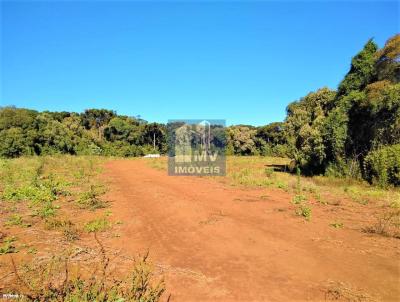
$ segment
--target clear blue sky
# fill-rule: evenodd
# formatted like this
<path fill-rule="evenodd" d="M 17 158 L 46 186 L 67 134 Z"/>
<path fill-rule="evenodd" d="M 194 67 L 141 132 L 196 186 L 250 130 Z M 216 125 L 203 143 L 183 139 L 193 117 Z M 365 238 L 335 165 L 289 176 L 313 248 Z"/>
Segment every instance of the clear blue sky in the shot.
<path fill-rule="evenodd" d="M 396 2 L 368 1 L 339 2 L 325 1 L 257 2 L 239 1 L 181 2 L 96 1 L 32 2 L 2 1 L 1 6 L 1 77 L 0 106 L 12 105 L 40 110 L 71 111 L 80 112 L 87 108 L 104 108 L 116 110 L 119 114 L 138 115 L 149 121 L 165 122 L 169 119 L 205 118 L 226 119 L 228 124 L 247 124 L 260 125 L 283 120 L 287 104 L 322 86 L 335 88 L 349 68 L 351 58 L 372 36 L 381 47 L 389 36 L 399 32 L 399 6 Z"/>

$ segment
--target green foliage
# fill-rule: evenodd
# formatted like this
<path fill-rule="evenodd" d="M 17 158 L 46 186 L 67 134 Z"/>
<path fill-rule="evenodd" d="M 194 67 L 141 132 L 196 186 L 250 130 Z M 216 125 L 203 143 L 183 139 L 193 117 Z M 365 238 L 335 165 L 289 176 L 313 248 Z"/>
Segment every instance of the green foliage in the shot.
<path fill-rule="evenodd" d="M 330 226 L 336 229 L 343 228 L 344 224 L 343 226 L 343 223 L 339 222 L 333 222 L 335 223 L 331 223 Z"/>
<path fill-rule="evenodd" d="M 324 124 L 329 108 L 335 97 L 335 92 L 327 88 L 323 88 L 314 93 L 310 93 L 299 101 L 293 103 L 288 106 L 287 111 L 288 115 L 285 122 L 285 132 L 287 137 L 288 143 L 292 150 L 292 155 L 300 166 L 302 171 L 306 173 L 315 173 L 322 172 L 326 163 L 326 147 L 324 139 Z"/>
<path fill-rule="evenodd" d="M 300 204 L 307 200 L 306 196 L 302 195 L 295 195 L 292 200 L 292 203 L 298 205 L 296 204 Z"/>
<path fill-rule="evenodd" d="M 273 168 L 266 168 L 265 170 L 265 174 L 267 177 L 271 177 L 272 176 L 274 172 Z"/>
<path fill-rule="evenodd" d="M 252 127 L 248 126 L 232 126 L 227 128 L 227 147 L 230 152 L 229 153 L 241 155 L 254 155 L 258 153 L 255 142 L 255 137 L 257 130 Z"/>
<path fill-rule="evenodd" d="M 381 187 L 385 187 L 390 184 L 398 186 L 400 185 L 400 144 L 395 144 L 397 145 L 387 146 L 371 152 L 365 157 L 364 164 L 364 170 L 365 178 L 372 183 L 378 183 Z"/>
<path fill-rule="evenodd" d="M 61 231 L 64 237 L 67 241 L 73 241 L 79 239 L 79 231 L 78 229 L 72 221 L 64 219 L 63 220 L 52 218 L 54 219 L 46 219 L 45 224 L 47 229 L 53 230 L 57 230 Z"/>
<path fill-rule="evenodd" d="M 4 238 L 2 243 L 0 246 L 0 255 L 8 254 L 10 253 L 14 253 L 18 252 L 17 248 L 16 248 L 14 243 L 16 240 L 16 238 L 14 237 L 7 237 L 5 238 Z"/>
<path fill-rule="evenodd" d="M 304 205 L 300 205 L 295 211 L 297 215 L 302 217 L 306 220 L 309 221 L 311 220 L 312 210 L 309 206 Z"/>
<path fill-rule="evenodd" d="M 93 232 L 102 232 L 110 228 L 111 226 L 110 222 L 104 217 L 100 218 L 99 218 L 92 220 L 85 224 L 84 228 L 85 230 L 86 231 L 90 233 Z"/>
<path fill-rule="evenodd" d="M 0 157 L 7 157 L 11 158 L 14 157 L 18 157 L 22 155 L 28 155 L 32 154 L 32 141 L 29 136 L 29 139 L 22 128 L 10 128 L 0 132 Z"/>
<path fill-rule="evenodd" d="M 400 80 L 400 35 L 396 35 L 388 39 L 383 49 L 379 50 L 377 53 L 377 72 L 378 80 L 387 79 L 393 82 L 399 82 Z"/>
<path fill-rule="evenodd" d="M 338 91 L 339 95 L 346 95 L 352 91 L 357 90 L 361 90 L 366 87 L 367 84 L 371 82 L 375 74 L 376 54 L 378 47 L 372 39 L 367 42 L 362 51 L 361 51 L 353 58 L 351 62 L 351 66 L 350 70 L 341 83 L 340 83 Z"/>
<path fill-rule="evenodd" d="M 396 156 L 390 155 L 387 163 L 380 162 L 372 152 L 400 143 L 400 35 L 396 35 L 388 40 L 383 48 L 379 49 L 373 40 L 369 40 L 360 52 L 352 58 L 350 69 L 335 91 L 325 87 L 313 92 L 288 105 L 286 121 L 258 127 L 243 125 L 230 126 L 225 129 L 226 137 L 226 155 L 254 155 L 291 157 L 303 174 L 355 178 L 363 177 L 371 182 L 376 182 L 384 186 L 388 184 L 398 185 Z M 167 150 L 167 140 L 174 139 L 167 136 L 166 124 L 148 123 L 139 118 L 118 115 L 113 111 L 102 109 L 88 109 L 82 114 L 70 112 L 38 112 L 30 110 L 6 107 L 0 109 L 0 157 L 10 158 L 25 155 L 41 155 L 62 153 L 79 155 L 138 156 L 157 152 L 166 154 Z M 20 200 L 29 195 L 39 195 L 34 188 L 6 188 L 3 193 L 7 200 Z"/>
<path fill-rule="evenodd" d="M 356 178 L 364 177 L 371 182 L 374 177 L 383 186 L 386 182 L 398 185 L 396 178 L 397 165 L 395 156 L 391 155 L 388 164 L 378 163 L 378 159 L 372 159 L 373 155 L 366 158 L 367 154 L 373 150 L 400 143 L 400 84 L 398 83 L 400 50 L 399 43 L 400 36 L 396 35 L 388 41 L 383 49 L 378 50 L 377 45 L 371 40 L 367 42 L 363 49 L 352 59 L 351 69 L 340 84 L 337 92 L 324 88 L 309 94 L 300 100 L 289 105 L 287 109 L 287 117 L 283 126 L 286 136 L 290 156 L 296 160 L 297 164 L 305 174 L 325 174 L 329 176 Z M 385 176 L 387 164 L 390 171 L 390 176 Z M 365 159 L 368 167 L 362 169 Z"/>
<path fill-rule="evenodd" d="M 30 110 L 11 107 L 0 108 L 0 157 L 12 158 L 24 155 L 45 155 L 62 154 L 128 156 L 140 156 L 147 153 L 166 152 L 166 126 L 155 122 L 150 124 L 138 118 L 123 116 L 119 116 L 113 111 L 102 109 L 89 109 L 81 114 L 70 112 L 38 112 Z"/>
<path fill-rule="evenodd" d="M 53 216 L 56 214 L 56 209 L 57 209 L 52 202 L 43 202 L 45 203 L 41 203 L 34 211 L 34 215 L 39 217 L 43 219 L 46 218 Z"/>
<path fill-rule="evenodd" d="M 95 185 L 91 184 L 88 191 L 83 192 L 81 193 L 77 202 L 80 207 L 83 208 L 87 208 L 93 210 L 100 208 L 104 208 L 106 206 L 106 202 L 100 199 L 100 196 L 104 194 L 105 193 L 105 189 L 103 186 L 99 185 Z"/>
<path fill-rule="evenodd" d="M 31 224 L 25 223 L 23 220 L 22 216 L 18 214 L 12 214 L 12 215 L 8 217 L 4 225 L 7 226 L 18 226 L 27 227 L 31 226 Z"/>

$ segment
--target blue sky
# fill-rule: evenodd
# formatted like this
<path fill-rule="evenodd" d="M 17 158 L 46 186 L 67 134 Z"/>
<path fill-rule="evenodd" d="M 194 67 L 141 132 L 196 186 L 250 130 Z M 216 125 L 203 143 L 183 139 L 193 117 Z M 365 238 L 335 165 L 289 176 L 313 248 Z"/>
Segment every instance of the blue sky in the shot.
<path fill-rule="evenodd" d="M 334 89 L 348 70 L 351 57 L 358 52 L 369 38 L 373 38 L 382 47 L 387 39 L 399 31 L 399 3 L 384 1 L 353 2 L 313 1 L 259 2 L 239 1 L 178 2 L 100 1 L 70 1 L 40 2 L 2 1 L 1 6 L 1 71 L 0 106 L 12 105 L 40 110 L 71 111 L 80 112 L 87 108 L 104 108 L 116 110 L 119 114 L 138 115 L 149 121 L 165 122 L 169 119 L 226 119 L 228 124 L 245 124 L 260 125 L 283 120 L 287 104 L 324 85 Z"/>

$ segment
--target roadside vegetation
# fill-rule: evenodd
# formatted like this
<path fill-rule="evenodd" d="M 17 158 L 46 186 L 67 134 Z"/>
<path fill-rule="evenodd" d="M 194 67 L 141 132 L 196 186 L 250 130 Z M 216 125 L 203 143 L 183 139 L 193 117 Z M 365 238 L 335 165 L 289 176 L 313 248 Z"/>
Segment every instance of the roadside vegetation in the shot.
<path fill-rule="evenodd" d="M 291 173 L 288 168 L 284 171 L 280 171 L 281 167 L 288 167 L 292 161 L 288 158 L 261 156 L 227 156 L 227 175 L 213 177 L 214 180 L 228 185 L 245 188 L 253 188 L 279 190 L 288 194 L 288 203 L 293 209 L 295 215 L 308 221 L 312 221 L 313 213 L 313 208 L 332 209 L 346 209 L 350 210 L 357 207 L 373 216 L 372 220 L 360 230 L 365 233 L 378 234 L 391 237 L 400 238 L 400 190 L 396 187 L 383 187 L 372 185 L 365 180 L 348 177 L 328 176 L 305 176 L 300 173 Z M 167 172 L 167 157 L 151 158 L 146 159 L 147 164 L 152 168 Z M 329 224 L 334 228 L 340 229 L 344 227 L 344 223 L 335 221 Z M 274 170 L 271 166 L 280 168 Z"/>
<path fill-rule="evenodd" d="M 0 159 L 0 265 L 1 269 L 0 280 L 0 293 L 11 294 L 20 301 L 142 301 L 149 302 L 158 301 L 164 291 L 164 285 L 161 279 L 153 280 L 152 266 L 147 256 L 136 258 L 131 264 L 132 270 L 128 275 L 109 270 L 112 252 L 107 250 L 102 242 L 119 222 L 112 222 L 109 201 L 104 197 L 108 187 L 99 177 L 104 158 L 93 156 L 79 156 L 57 155 L 58 156 L 24 157 L 13 159 Z M 82 250 L 91 257 L 82 259 Z M 90 275 L 88 269 L 93 270 Z"/>

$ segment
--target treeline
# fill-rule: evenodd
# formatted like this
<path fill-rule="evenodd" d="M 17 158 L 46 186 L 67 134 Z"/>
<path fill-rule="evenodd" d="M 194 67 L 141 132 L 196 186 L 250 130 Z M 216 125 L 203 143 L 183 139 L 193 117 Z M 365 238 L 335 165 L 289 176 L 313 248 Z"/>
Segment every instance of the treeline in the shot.
<path fill-rule="evenodd" d="M 400 35 L 396 35 L 388 40 L 382 50 L 371 40 L 367 42 L 363 49 L 353 57 L 349 71 L 339 85 L 337 91 L 333 91 L 327 88 L 323 88 L 311 93 L 288 106 L 284 128 L 286 143 L 289 149 L 288 155 L 295 159 L 302 171 L 309 174 L 325 174 L 366 179 L 371 182 L 377 182 L 384 187 L 388 184 L 400 185 L 400 43 Z"/>
<path fill-rule="evenodd" d="M 66 112 L 38 112 L 33 110 L 5 107 L 0 110 L 0 157 L 17 157 L 23 155 L 44 155 L 59 154 L 86 155 L 125 156 L 138 156 L 153 152 L 166 153 L 166 131 L 165 125 L 157 123 L 148 123 L 140 118 L 117 115 L 114 111 L 102 109 L 89 109 L 82 113 Z"/>
<path fill-rule="evenodd" d="M 337 90 L 322 88 L 290 104 L 287 108 L 286 120 L 259 127 L 244 125 L 226 127 L 226 154 L 231 155 L 260 155 L 287 156 L 295 160 L 302 173 L 310 175 L 323 174 L 344 177 L 363 178 L 371 182 L 376 182 L 383 186 L 391 184 L 400 186 L 400 35 L 396 35 L 388 40 L 382 50 L 371 40 L 367 42 L 363 49 L 353 57 L 349 71 L 339 85 Z M 138 156 L 156 152 L 167 154 L 167 125 L 156 123 L 149 123 L 137 117 L 122 116 L 113 111 L 102 109 L 89 109 L 82 113 L 60 112 L 39 112 L 32 110 L 7 107 L 0 109 L 0 157 L 17 157 L 23 155 L 37 155 L 61 153 L 84 155 Z"/>
<path fill-rule="evenodd" d="M 60 154 L 83 155 L 127 156 L 139 156 L 150 153 L 167 153 L 167 125 L 159 123 L 149 123 L 139 118 L 119 115 L 114 111 L 103 109 L 87 109 L 83 113 L 65 112 L 40 112 L 33 110 L 11 107 L 0 108 L 0 156 L 10 158 L 25 155 L 43 155 Z M 287 153 L 284 144 L 284 135 L 281 123 L 274 123 L 260 127 L 246 126 L 233 126 L 226 128 L 227 148 L 227 155 L 280 155 L 285 156 Z"/>

